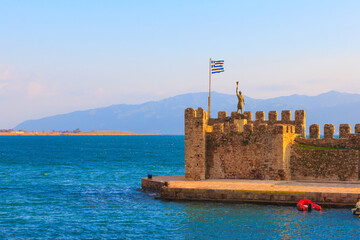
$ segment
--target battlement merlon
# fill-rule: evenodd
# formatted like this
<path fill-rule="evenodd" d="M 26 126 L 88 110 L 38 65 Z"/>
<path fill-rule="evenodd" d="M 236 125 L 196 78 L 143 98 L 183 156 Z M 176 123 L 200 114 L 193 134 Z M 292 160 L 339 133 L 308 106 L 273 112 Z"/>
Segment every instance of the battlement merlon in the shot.
<path fill-rule="evenodd" d="M 319 139 L 320 139 L 320 126 L 317 124 L 312 124 L 309 128 L 310 135 L 309 136 L 310 138 Z"/>
<path fill-rule="evenodd" d="M 351 134 L 351 128 L 350 124 L 340 124 L 339 129 L 339 138 L 344 138 L 348 137 L 349 134 Z"/>
<path fill-rule="evenodd" d="M 299 134 L 300 137 L 306 138 L 306 115 L 305 110 L 296 110 L 295 113 L 295 133 Z"/>
<path fill-rule="evenodd" d="M 354 133 L 351 132 L 351 126 L 348 124 L 339 124 L 339 138 L 335 138 L 335 126 L 332 124 L 325 124 L 323 130 L 324 128 L 324 137 L 320 139 L 320 126 L 317 124 L 312 124 L 309 128 L 310 133 L 310 137 L 307 139 L 299 139 L 295 140 L 299 143 L 315 146 L 322 147 L 337 149 L 360 149 L 360 124 L 356 124 Z"/>

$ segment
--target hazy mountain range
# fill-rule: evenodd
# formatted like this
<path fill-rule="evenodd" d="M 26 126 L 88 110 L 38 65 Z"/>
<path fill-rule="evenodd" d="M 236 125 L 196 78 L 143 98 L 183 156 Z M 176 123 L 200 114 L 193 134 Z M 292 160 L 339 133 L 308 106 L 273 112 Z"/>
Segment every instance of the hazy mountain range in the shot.
<path fill-rule="evenodd" d="M 158 101 L 152 101 L 137 105 L 119 104 L 101 108 L 79 111 L 51 116 L 35 120 L 28 120 L 17 125 L 14 129 L 19 130 L 35 131 L 72 130 L 79 128 L 83 131 L 102 130 L 117 130 L 138 133 L 167 134 L 184 134 L 184 111 L 187 107 L 191 107 L 195 108 L 202 107 L 207 111 L 207 101 L 208 93 L 190 93 L 172 97 Z M 306 110 L 307 120 L 307 126 L 314 123 L 319 124 L 323 129 L 323 124 L 327 123 L 331 123 L 335 125 L 337 132 L 339 123 L 349 123 L 354 128 L 355 123 L 360 123 L 360 94 L 352 94 L 333 91 L 314 96 L 295 95 L 266 99 L 255 99 L 245 96 L 245 111 L 253 111 L 253 117 L 256 111 L 265 111 L 266 117 L 268 111 L 273 110 L 279 111 L 279 119 L 281 114 L 281 110 L 292 110 L 294 115 L 294 111 L 298 109 L 302 109 Z M 213 92 L 212 95 L 212 117 L 217 117 L 217 111 L 227 111 L 229 116 L 232 111 L 236 111 L 237 97 L 232 95 Z"/>

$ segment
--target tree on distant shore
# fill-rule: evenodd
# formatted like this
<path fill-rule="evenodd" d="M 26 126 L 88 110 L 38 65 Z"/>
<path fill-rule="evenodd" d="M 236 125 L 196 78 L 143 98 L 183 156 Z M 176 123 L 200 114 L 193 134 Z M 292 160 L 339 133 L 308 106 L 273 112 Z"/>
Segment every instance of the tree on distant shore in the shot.
<path fill-rule="evenodd" d="M 1 129 L 0 132 L 6 132 L 11 133 L 9 132 L 14 132 L 14 130 L 12 129 Z"/>
<path fill-rule="evenodd" d="M 73 133 L 78 133 L 83 132 L 78 128 L 74 130 L 73 129 Z"/>

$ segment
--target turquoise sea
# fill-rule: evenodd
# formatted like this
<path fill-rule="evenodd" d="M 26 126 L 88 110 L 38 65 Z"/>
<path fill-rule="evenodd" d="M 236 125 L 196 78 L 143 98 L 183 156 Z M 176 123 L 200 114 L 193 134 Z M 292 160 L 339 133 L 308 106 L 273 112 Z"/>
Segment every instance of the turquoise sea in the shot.
<path fill-rule="evenodd" d="M 334 239 L 359 238 L 360 230 L 360 218 L 351 215 L 349 209 L 326 209 L 322 212 L 301 213 L 294 207 L 286 207 L 246 204 L 233 204 L 202 202 L 176 202 L 156 200 L 152 194 L 139 191 L 141 184 L 141 178 L 150 173 L 154 175 L 177 175 L 184 174 L 184 136 L 10 136 L 0 138 L 0 239 Z"/>

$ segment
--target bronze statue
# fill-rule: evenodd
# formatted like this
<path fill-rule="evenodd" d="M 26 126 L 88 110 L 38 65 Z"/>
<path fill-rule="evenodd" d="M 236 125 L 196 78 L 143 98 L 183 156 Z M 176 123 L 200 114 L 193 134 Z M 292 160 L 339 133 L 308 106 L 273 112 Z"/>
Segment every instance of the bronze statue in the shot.
<path fill-rule="evenodd" d="M 243 107 L 245 104 L 244 97 L 242 96 L 242 92 L 240 91 L 238 91 L 238 83 L 239 83 L 237 80 L 236 85 L 237 85 L 236 88 L 236 94 L 238 98 L 237 110 L 238 114 L 240 109 L 242 115 L 243 112 Z"/>

